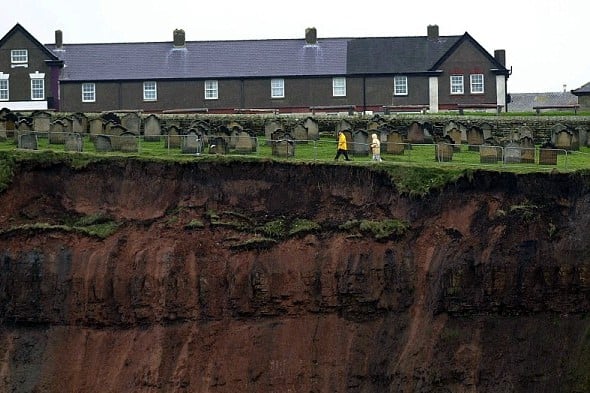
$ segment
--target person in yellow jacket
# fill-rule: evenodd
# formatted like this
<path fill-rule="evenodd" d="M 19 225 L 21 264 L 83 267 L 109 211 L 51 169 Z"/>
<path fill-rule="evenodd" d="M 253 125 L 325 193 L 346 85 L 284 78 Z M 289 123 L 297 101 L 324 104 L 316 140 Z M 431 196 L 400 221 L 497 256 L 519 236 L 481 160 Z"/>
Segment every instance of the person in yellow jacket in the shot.
<path fill-rule="evenodd" d="M 342 131 L 338 131 L 338 141 L 337 152 L 334 160 L 338 160 L 341 155 L 344 155 L 345 159 L 345 161 L 351 161 L 348 156 L 347 149 L 347 144 L 346 137 Z"/>

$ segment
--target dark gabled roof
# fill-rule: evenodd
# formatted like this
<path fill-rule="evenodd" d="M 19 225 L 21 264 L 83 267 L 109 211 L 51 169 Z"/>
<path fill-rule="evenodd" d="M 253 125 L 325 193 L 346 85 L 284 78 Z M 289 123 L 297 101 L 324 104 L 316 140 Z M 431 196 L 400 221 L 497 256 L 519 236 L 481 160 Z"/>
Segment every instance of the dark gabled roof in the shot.
<path fill-rule="evenodd" d="M 466 32 L 465 32 L 437 61 L 432 67 L 433 71 L 439 68 L 453 53 L 457 48 L 465 42 L 469 42 L 488 59 L 493 66 L 497 73 L 508 74 L 508 71 L 505 66 L 500 63 L 496 58 L 492 56 L 474 39 Z"/>
<path fill-rule="evenodd" d="M 174 48 L 171 42 L 147 43 L 79 44 L 64 45 L 60 51 L 51 45 L 47 45 L 66 63 L 61 80 L 66 81 L 135 80 L 193 78 L 233 78 L 346 75 L 346 51 L 347 39 L 323 39 L 318 41 L 317 45 L 308 45 L 304 39 L 270 40 L 216 41 L 186 42 L 185 48 Z"/>
<path fill-rule="evenodd" d="M 47 56 L 47 60 L 51 60 L 54 61 L 59 60 L 57 56 L 49 50 L 46 46 L 42 44 L 21 25 L 18 22 L 14 27 L 5 34 L 0 40 L 0 47 L 2 47 L 8 39 L 18 32 L 19 32 L 26 36 L 29 41 L 30 41 L 37 47 Z"/>
<path fill-rule="evenodd" d="M 398 73 L 413 73 L 430 71 L 443 55 L 449 51 L 462 36 L 443 36 L 436 39 L 429 39 L 425 36 L 420 37 L 361 38 L 350 39 L 347 58 L 349 74 L 375 74 Z"/>
<path fill-rule="evenodd" d="M 571 93 L 577 96 L 578 95 L 590 95 L 590 81 L 579 88 L 576 89 L 571 91 Z"/>

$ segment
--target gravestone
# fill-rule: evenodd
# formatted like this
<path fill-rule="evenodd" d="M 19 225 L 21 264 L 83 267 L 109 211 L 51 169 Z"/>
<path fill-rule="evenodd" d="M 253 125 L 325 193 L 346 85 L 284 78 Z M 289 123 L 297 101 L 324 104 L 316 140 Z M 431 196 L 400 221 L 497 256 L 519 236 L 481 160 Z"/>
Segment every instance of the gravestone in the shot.
<path fill-rule="evenodd" d="M 200 138 L 198 134 L 194 131 L 190 132 L 186 135 L 181 136 L 181 153 L 186 154 L 200 154 L 202 149 L 201 146 L 202 142 L 202 138 Z"/>
<path fill-rule="evenodd" d="M 72 132 L 74 133 L 78 133 L 83 134 L 88 132 L 89 128 L 89 124 L 88 117 L 83 113 L 77 112 L 72 115 Z"/>
<path fill-rule="evenodd" d="M 339 130 L 340 131 L 348 131 L 350 136 L 353 128 L 351 123 L 344 119 L 343 119 L 336 125 L 335 130 L 335 134 L 334 134 L 337 138 Z"/>
<path fill-rule="evenodd" d="M 504 163 L 510 164 L 513 163 L 521 163 L 521 148 L 519 143 L 514 141 L 509 141 L 504 147 Z"/>
<path fill-rule="evenodd" d="M 7 133 L 5 128 L 3 127 L 2 126 L 1 121 L 0 124 L 0 142 L 5 142 L 7 139 Z"/>
<path fill-rule="evenodd" d="M 471 151 L 479 151 L 479 147 L 484 143 L 484 139 L 483 132 L 480 127 L 472 126 L 467 132 L 467 139 L 468 149 Z"/>
<path fill-rule="evenodd" d="M 278 130 L 273 133 L 272 141 L 272 155 L 279 157 L 293 157 L 295 154 L 295 144 L 293 139 L 291 135 L 287 133 Z"/>
<path fill-rule="evenodd" d="M 44 133 L 49 132 L 50 128 L 51 118 L 51 114 L 43 111 L 33 112 L 33 124 L 32 129 L 36 132 Z"/>
<path fill-rule="evenodd" d="M 555 145 L 550 142 L 546 142 L 540 146 L 539 153 L 539 165 L 557 165 L 557 160 L 558 152 Z"/>
<path fill-rule="evenodd" d="M 78 133 L 68 133 L 65 138 L 64 149 L 64 151 L 69 152 L 82 152 L 83 150 L 83 143 L 81 135 Z"/>
<path fill-rule="evenodd" d="M 480 156 L 480 163 L 487 164 L 497 164 L 500 159 L 501 159 L 502 155 L 502 150 L 501 146 L 491 145 L 485 143 L 481 145 L 479 150 Z"/>
<path fill-rule="evenodd" d="M 423 126 L 417 122 L 412 122 L 408 130 L 408 142 L 412 144 L 421 144 L 425 142 L 425 138 Z"/>
<path fill-rule="evenodd" d="M 175 125 L 171 125 L 168 129 L 167 131 L 167 135 L 165 139 L 165 148 L 180 148 L 181 142 L 180 132 L 179 128 Z"/>
<path fill-rule="evenodd" d="M 352 133 L 352 142 L 353 140 L 352 146 L 347 149 L 352 152 L 353 155 L 358 156 L 365 156 L 369 154 L 369 143 L 368 145 L 369 137 L 367 130 L 357 130 Z"/>
<path fill-rule="evenodd" d="M 479 125 L 482 130 L 484 138 L 484 141 L 492 137 L 492 133 L 493 127 L 488 123 L 483 123 Z"/>
<path fill-rule="evenodd" d="M 535 163 L 535 148 L 533 138 L 529 136 L 522 136 L 519 142 L 521 149 L 521 163 Z"/>
<path fill-rule="evenodd" d="M 212 136 L 210 139 L 209 149 L 209 153 L 212 154 L 226 154 L 229 152 L 229 148 L 228 144 L 226 140 L 227 139 L 222 136 Z"/>
<path fill-rule="evenodd" d="M 235 150 L 239 153 L 251 153 L 256 152 L 257 148 L 257 142 L 256 138 L 252 133 L 247 130 L 243 130 L 238 133 L 236 139 Z"/>
<path fill-rule="evenodd" d="M 458 152 L 461 148 L 461 132 L 458 128 L 453 128 L 447 132 L 447 134 L 451 139 L 453 142 L 454 146 L 454 151 Z"/>
<path fill-rule="evenodd" d="M 121 151 L 122 149 L 122 140 L 120 137 L 121 135 L 128 134 L 127 131 L 122 125 L 118 124 L 112 124 L 109 130 L 108 135 L 112 135 L 111 140 L 111 145 L 113 150 L 116 151 Z"/>
<path fill-rule="evenodd" d="M 264 126 L 265 137 L 267 141 L 271 139 L 271 135 L 277 130 L 279 129 L 283 129 L 282 125 L 279 121 L 272 119 L 268 120 L 266 120 Z"/>
<path fill-rule="evenodd" d="M 19 129 L 18 136 L 18 148 L 30 150 L 37 150 L 38 148 L 38 141 L 37 136 L 35 133 L 27 132 L 21 132 Z"/>
<path fill-rule="evenodd" d="M 579 151 L 580 147 L 580 141 L 578 129 L 574 128 L 571 128 L 570 131 L 572 134 L 571 150 L 575 151 Z"/>
<path fill-rule="evenodd" d="M 307 130 L 308 139 L 313 140 L 318 140 L 319 138 L 319 126 L 318 122 L 311 117 L 307 117 L 303 123 L 303 125 Z"/>
<path fill-rule="evenodd" d="M 588 146 L 589 144 L 588 131 L 588 127 L 586 126 L 581 125 L 576 127 L 579 137 L 579 142 L 580 146 Z"/>
<path fill-rule="evenodd" d="M 554 136 L 555 140 L 554 145 L 555 145 L 557 149 L 561 149 L 569 151 L 573 149 L 572 148 L 573 135 L 569 130 L 565 129 L 562 130 L 557 132 Z"/>
<path fill-rule="evenodd" d="M 99 118 L 97 118 L 89 120 L 89 132 L 91 135 L 95 135 L 104 134 L 104 127 L 103 120 Z"/>
<path fill-rule="evenodd" d="M 117 134 L 113 134 L 112 129 L 117 126 L 119 126 L 119 123 L 116 123 L 112 121 L 107 121 L 104 125 L 104 134 L 111 135 L 115 135 Z"/>
<path fill-rule="evenodd" d="M 139 115 L 135 112 L 130 112 L 121 117 L 121 125 L 129 132 L 135 135 L 139 135 L 141 126 L 141 119 Z"/>
<path fill-rule="evenodd" d="M 96 152 L 110 152 L 113 150 L 111 142 L 111 136 L 107 135 L 98 135 L 94 138 L 93 142 Z"/>
<path fill-rule="evenodd" d="M 439 162 L 448 162 L 452 161 L 454 149 L 453 146 L 453 140 L 447 135 L 437 142 L 435 146 L 435 160 Z"/>
<path fill-rule="evenodd" d="M 32 125 L 27 119 L 23 119 L 19 121 L 18 120 L 17 127 L 18 131 L 21 132 L 27 132 L 32 131 Z"/>
<path fill-rule="evenodd" d="M 403 142 L 403 136 L 397 131 L 391 131 L 387 136 L 385 144 L 385 150 L 388 154 L 399 155 L 403 155 L 405 150 L 405 145 Z"/>
<path fill-rule="evenodd" d="M 155 142 L 160 141 L 161 136 L 162 132 L 159 118 L 155 114 L 151 114 L 145 119 L 144 126 L 144 138 L 146 142 Z"/>
<path fill-rule="evenodd" d="M 111 142 L 112 144 L 112 140 L 115 139 L 117 140 L 117 150 L 124 152 L 138 152 L 138 137 L 135 133 L 124 131 L 120 135 L 112 137 Z"/>
<path fill-rule="evenodd" d="M 292 132 L 293 138 L 299 143 L 308 143 L 308 132 L 306 128 L 301 124 L 297 124 L 294 128 Z"/>
<path fill-rule="evenodd" d="M 530 127 L 525 125 L 525 126 L 520 127 L 520 128 L 518 132 L 518 138 L 516 138 L 514 139 L 519 141 L 523 139 L 521 138 L 527 137 L 531 139 L 532 140 L 534 139 L 534 135 L 533 131 Z"/>
<path fill-rule="evenodd" d="M 58 120 L 62 121 L 65 126 L 65 131 L 68 132 L 72 132 L 73 128 L 73 122 L 72 118 L 68 117 L 60 117 Z"/>
<path fill-rule="evenodd" d="M 66 134 L 66 127 L 62 120 L 57 120 L 52 123 L 51 122 L 48 138 L 50 144 L 65 144 Z"/>

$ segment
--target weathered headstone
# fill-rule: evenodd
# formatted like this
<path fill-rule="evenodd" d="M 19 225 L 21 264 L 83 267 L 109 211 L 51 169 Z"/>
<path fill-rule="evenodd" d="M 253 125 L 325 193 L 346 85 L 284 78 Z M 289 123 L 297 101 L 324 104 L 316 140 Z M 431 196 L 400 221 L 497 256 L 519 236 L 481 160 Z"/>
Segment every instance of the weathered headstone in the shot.
<path fill-rule="evenodd" d="M 267 141 L 271 139 L 271 135 L 277 130 L 279 129 L 283 129 L 282 123 L 277 120 L 271 119 L 265 121 L 264 127 L 265 137 Z"/>
<path fill-rule="evenodd" d="M 358 156 L 365 156 L 369 154 L 369 143 L 368 145 L 369 138 L 367 130 L 357 130 L 352 133 L 352 140 L 353 142 L 351 148 L 349 148 L 353 155 Z"/>
<path fill-rule="evenodd" d="M 212 154 L 226 154 L 230 151 L 229 150 L 228 144 L 226 138 L 222 136 L 212 136 L 210 139 L 209 149 L 209 153 Z"/>
<path fill-rule="evenodd" d="M 508 164 L 515 163 L 521 163 L 521 148 L 519 142 L 511 141 L 504 146 L 504 162 Z"/>
<path fill-rule="evenodd" d="M 439 162 L 448 162 L 452 161 L 454 151 L 453 144 L 453 140 L 447 135 L 437 142 L 435 146 L 435 160 Z"/>
<path fill-rule="evenodd" d="M 32 150 L 37 150 L 38 148 L 38 142 L 37 135 L 36 133 L 26 132 L 21 132 L 19 129 L 18 136 L 18 148 Z"/>
<path fill-rule="evenodd" d="M 88 117 L 83 113 L 77 112 L 72 115 L 72 132 L 74 133 L 78 133 L 83 134 L 88 132 L 89 128 L 89 124 Z"/>
<path fill-rule="evenodd" d="M 385 146 L 385 150 L 388 154 L 399 155 L 403 155 L 405 150 L 405 145 L 403 141 L 403 136 L 397 131 L 391 131 L 387 136 Z"/>
<path fill-rule="evenodd" d="M 71 152 L 82 152 L 83 150 L 83 143 L 81 135 L 78 133 L 70 133 L 66 135 L 64 147 L 64 151 Z"/>
<path fill-rule="evenodd" d="M 272 155 L 279 157 L 293 157 L 295 154 L 295 144 L 293 139 L 289 133 L 285 133 L 279 130 L 278 130 L 273 133 L 272 150 Z"/>
<path fill-rule="evenodd" d="M 454 151 L 458 152 L 461 148 L 461 142 L 462 144 L 461 137 L 461 132 L 458 128 L 453 128 L 447 132 L 447 134 L 451 139 L 453 141 L 454 147 Z"/>
<path fill-rule="evenodd" d="M 318 140 L 319 138 L 319 126 L 318 122 L 311 117 L 307 117 L 303 123 L 303 125 L 307 130 L 308 139 L 313 140 Z"/>
<path fill-rule="evenodd" d="M 555 145 L 550 142 L 546 142 L 540 146 L 539 155 L 539 165 L 557 165 L 558 152 Z"/>
<path fill-rule="evenodd" d="M 95 135 L 104 134 L 104 127 L 103 120 L 99 118 L 97 118 L 89 120 L 89 132 L 91 135 Z"/>
<path fill-rule="evenodd" d="M 180 132 L 179 128 L 175 125 L 171 125 L 168 129 L 167 131 L 167 135 L 165 139 L 165 148 L 180 148 L 181 143 L 180 136 Z"/>
<path fill-rule="evenodd" d="M 129 134 L 125 128 L 122 125 L 118 124 L 112 124 L 109 130 L 108 135 L 112 135 L 111 140 L 112 149 L 116 151 L 118 151 L 122 150 L 122 140 L 120 136 L 125 134 Z"/>
<path fill-rule="evenodd" d="M 521 163 L 535 163 L 535 148 L 533 138 L 529 136 L 522 136 L 519 142 L 521 149 Z"/>
<path fill-rule="evenodd" d="M 138 152 L 138 136 L 134 133 L 126 131 L 117 136 L 113 136 L 111 142 L 112 144 L 112 140 L 115 139 L 117 140 L 118 150 L 125 152 Z"/>
<path fill-rule="evenodd" d="M 200 154 L 202 149 L 201 146 L 202 140 L 196 132 L 189 132 L 188 134 L 181 137 L 181 153 L 186 154 Z"/>
<path fill-rule="evenodd" d="M 479 150 L 480 156 L 480 163 L 487 164 L 497 164 L 499 160 L 502 156 L 502 148 L 499 146 L 490 145 L 483 143 L 485 144 L 481 145 Z"/>
<path fill-rule="evenodd" d="M 93 143 L 96 151 L 99 152 L 108 152 L 112 151 L 111 136 L 107 135 L 98 135 L 94 138 Z"/>
<path fill-rule="evenodd" d="M 49 132 L 50 128 L 51 118 L 51 114 L 43 111 L 33 112 L 33 129 L 35 132 L 44 133 Z"/>
<path fill-rule="evenodd" d="M 573 135 L 569 130 L 565 129 L 563 129 L 555 134 L 555 141 L 554 143 L 557 149 L 563 149 L 568 151 L 572 150 L 572 145 Z"/>
<path fill-rule="evenodd" d="M 292 132 L 293 138 L 299 143 L 307 143 L 308 141 L 308 132 L 306 128 L 301 124 L 297 124 L 294 128 Z"/>
<path fill-rule="evenodd" d="M 251 153 L 256 152 L 257 148 L 257 141 L 255 136 L 247 130 L 245 130 L 238 133 L 236 140 L 235 150 L 239 153 Z"/>
<path fill-rule="evenodd" d="M 64 144 L 65 142 L 66 131 L 66 127 L 62 120 L 57 120 L 51 123 L 50 128 L 48 135 L 48 139 L 50 144 Z"/>
<path fill-rule="evenodd" d="M 468 147 L 470 151 L 479 151 L 479 146 L 483 144 L 484 140 L 483 132 L 480 127 L 473 126 L 467 130 L 467 141 Z"/>
<path fill-rule="evenodd" d="M 32 124 L 27 120 L 25 119 L 21 119 L 23 120 L 18 121 L 17 126 L 18 131 L 21 132 L 26 132 L 33 131 L 32 128 Z"/>
<path fill-rule="evenodd" d="M 151 114 L 145 119 L 144 126 L 144 138 L 146 142 L 160 141 L 161 136 L 162 132 L 159 118 L 155 114 Z"/>
<path fill-rule="evenodd" d="M 421 144 L 425 142 L 425 138 L 423 126 L 417 122 L 412 122 L 408 130 L 408 142 L 412 144 Z"/>
<path fill-rule="evenodd" d="M 121 117 L 121 125 L 129 132 L 135 135 L 139 135 L 141 126 L 141 119 L 137 112 L 130 112 Z"/>

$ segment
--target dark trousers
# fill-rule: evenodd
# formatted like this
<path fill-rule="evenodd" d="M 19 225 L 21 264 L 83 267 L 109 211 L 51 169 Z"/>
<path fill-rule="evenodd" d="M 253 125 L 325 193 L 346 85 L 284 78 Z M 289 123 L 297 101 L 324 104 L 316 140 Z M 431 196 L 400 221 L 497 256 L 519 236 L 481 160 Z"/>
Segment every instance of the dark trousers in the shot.
<path fill-rule="evenodd" d="M 344 155 L 346 161 L 348 161 L 350 160 L 348 156 L 347 150 L 342 149 L 338 149 L 337 152 L 336 157 L 335 155 L 335 160 L 339 160 L 337 159 L 342 155 Z"/>

